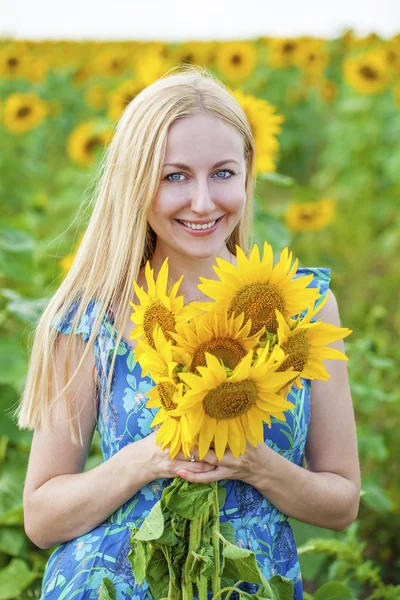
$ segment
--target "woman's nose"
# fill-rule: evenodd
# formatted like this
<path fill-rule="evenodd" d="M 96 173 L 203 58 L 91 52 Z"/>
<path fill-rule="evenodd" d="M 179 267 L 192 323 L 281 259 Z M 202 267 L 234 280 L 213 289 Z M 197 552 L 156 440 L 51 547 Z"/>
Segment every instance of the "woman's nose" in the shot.
<path fill-rule="evenodd" d="M 213 211 L 215 204 L 210 191 L 207 181 L 205 182 L 198 182 L 193 189 L 191 201 L 191 208 L 194 212 L 203 214 L 207 214 Z"/>

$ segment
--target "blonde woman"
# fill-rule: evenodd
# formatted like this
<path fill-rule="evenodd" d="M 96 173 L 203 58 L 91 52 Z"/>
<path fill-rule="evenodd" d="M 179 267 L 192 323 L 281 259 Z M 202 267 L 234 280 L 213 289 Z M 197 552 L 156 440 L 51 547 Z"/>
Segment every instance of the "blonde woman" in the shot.
<path fill-rule="evenodd" d="M 149 377 L 142 378 L 140 365 L 133 362 L 129 300 L 136 302 L 132 286 L 134 279 L 145 289 L 144 266 L 149 259 L 156 275 L 168 255 L 170 276 L 174 282 L 184 275 L 180 290 L 187 302 L 204 300 L 197 287 L 199 275 L 216 279 L 212 266 L 218 256 L 235 264 L 235 243 L 248 253 L 251 243 L 254 160 L 254 139 L 244 112 L 226 88 L 204 69 L 189 67 L 166 75 L 142 91 L 125 109 L 103 160 L 88 226 L 71 269 L 44 312 L 37 327 L 24 394 L 19 409 L 19 427 L 35 429 L 23 497 L 26 534 L 42 550 L 57 545 L 46 565 L 41 598 L 45 600 L 97 598 L 101 581 L 106 575 L 116 587 L 118 599 L 152 599 L 148 585 L 136 585 L 128 559 L 130 527 L 139 526 L 172 478 L 179 475 L 191 481 L 222 481 L 228 495 L 220 519 L 232 521 L 238 544 L 253 550 L 267 579 L 277 573 L 293 579 L 296 600 L 304 597 L 296 546 L 288 516 L 326 528 L 342 530 L 357 517 L 360 481 L 354 421 L 345 363 L 329 361 L 330 381 L 312 383 L 312 410 L 310 418 L 311 381 L 291 397 L 297 409 L 287 418 L 296 435 L 289 440 L 278 423 L 266 430 L 265 446 L 251 449 L 237 461 L 229 451 L 218 464 L 212 450 L 200 461 L 195 447 L 192 463 L 181 453 L 173 459 L 154 442 L 156 433 L 149 428 L 157 410 L 146 408 L 146 392 L 152 387 Z M 95 428 L 99 434 L 103 463 L 85 472 L 84 468 Z M 328 294 L 329 269 L 300 269 L 297 274 L 314 273 L 313 286 Z M 339 326 L 338 308 L 332 293 L 320 314 L 323 319 Z M 242 583 L 241 589 L 254 593 L 257 586 Z M 308 469 L 301 468 L 305 455 Z"/>

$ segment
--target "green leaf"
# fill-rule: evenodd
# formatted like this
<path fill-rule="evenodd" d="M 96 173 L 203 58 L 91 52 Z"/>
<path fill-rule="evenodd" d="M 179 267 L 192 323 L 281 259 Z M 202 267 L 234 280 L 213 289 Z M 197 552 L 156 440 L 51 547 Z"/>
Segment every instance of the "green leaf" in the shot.
<path fill-rule="evenodd" d="M 262 180 L 266 181 L 279 187 L 289 188 L 294 186 L 296 182 L 294 178 L 274 172 L 265 173 L 259 172 L 256 177 Z"/>
<path fill-rule="evenodd" d="M 263 581 L 262 577 L 259 571 L 254 553 L 247 549 L 237 547 L 236 545 L 232 544 L 219 533 L 218 534 L 223 543 L 223 549 L 222 554 L 225 559 L 225 562 L 222 574 L 226 577 L 233 579 L 240 579 L 250 583 L 262 583 Z"/>
<path fill-rule="evenodd" d="M 29 324 L 35 324 L 38 320 L 48 302 L 47 298 L 33 299 L 25 298 L 13 290 L 9 289 L 4 289 L 2 292 L 3 297 L 7 299 L 8 303 L 5 309 L 12 315 L 23 322 Z"/>
<path fill-rule="evenodd" d="M 9 600 L 19 598 L 24 590 L 32 584 L 37 579 L 37 574 L 31 571 L 25 562 L 20 559 L 16 558 L 11 560 L 7 566 L 0 570 L 0 600 Z"/>
<path fill-rule="evenodd" d="M 173 486 L 169 493 L 163 495 L 166 506 L 171 513 L 174 512 L 185 518 L 192 520 L 198 518 L 212 501 L 213 490 L 210 484 L 191 483 L 183 480 L 183 484 L 179 487 Z"/>
<path fill-rule="evenodd" d="M 9 252 L 32 252 L 34 248 L 34 240 L 24 231 L 15 229 L 8 227 L 3 226 L 0 232 L 0 248 Z"/>
<path fill-rule="evenodd" d="M 365 483 L 363 486 L 364 493 L 362 497 L 363 502 L 371 509 L 377 512 L 383 512 L 388 513 L 392 511 L 393 505 L 391 501 L 385 494 L 384 490 L 377 485 Z"/>
<path fill-rule="evenodd" d="M 351 589 L 339 582 L 330 582 L 325 584 L 316 591 L 314 595 L 313 600 L 340 600 L 355 599 Z"/>
<path fill-rule="evenodd" d="M 294 585 L 291 579 L 284 577 L 280 575 L 275 575 L 267 582 L 268 586 L 266 586 L 268 591 L 267 597 L 273 600 L 292 600 L 294 591 Z"/>
<path fill-rule="evenodd" d="M 145 541 L 158 539 L 163 533 L 164 529 L 164 517 L 162 512 L 161 503 L 159 500 L 152 508 L 149 514 L 145 519 L 138 531 L 135 535 L 135 539 Z"/>
<path fill-rule="evenodd" d="M 23 504 L 14 507 L 0 514 L 0 525 L 17 526 L 15 525 L 23 526 L 24 521 Z"/>
<path fill-rule="evenodd" d="M 117 599 L 115 586 L 112 582 L 108 577 L 104 577 L 100 586 L 98 600 L 115 600 Z"/>
<path fill-rule="evenodd" d="M 146 570 L 149 558 L 150 546 L 147 542 L 138 541 L 134 538 L 139 528 L 130 528 L 130 539 L 131 549 L 127 556 L 129 561 L 131 562 L 133 574 L 137 583 L 142 584 L 146 575 Z"/>

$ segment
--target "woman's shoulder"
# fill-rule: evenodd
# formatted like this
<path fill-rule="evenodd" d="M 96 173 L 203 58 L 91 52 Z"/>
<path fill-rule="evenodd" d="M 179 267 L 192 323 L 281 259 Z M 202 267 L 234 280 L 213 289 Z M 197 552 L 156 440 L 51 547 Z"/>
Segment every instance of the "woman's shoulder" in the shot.
<path fill-rule="evenodd" d="M 74 334 L 80 334 L 85 342 L 89 339 L 94 322 L 99 309 L 99 303 L 93 298 L 86 304 L 75 328 L 74 327 L 74 320 L 77 314 L 82 301 L 82 297 L 77 297 L 59 309 L 56 316 L 51 323 L 61 334 L 70 334 L 72 330 Z"/>

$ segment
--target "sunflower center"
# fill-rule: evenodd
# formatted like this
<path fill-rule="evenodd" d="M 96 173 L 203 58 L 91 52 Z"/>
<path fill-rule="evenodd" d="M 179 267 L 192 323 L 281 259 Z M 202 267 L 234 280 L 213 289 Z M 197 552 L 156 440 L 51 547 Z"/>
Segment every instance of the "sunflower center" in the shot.
<path fill-rule="evenodd" d="M 173 385 L 167 382 L 162 382 L 157 384 L 157 390 L 162 407 L 167 411 L 173 410 L 177 408 L 177 404 L 172 400 L 173 396 L 174 390 L 175 389 Z"/>
<path fill-rule="evenodd" d="M 101 144 L 101 142 L 99 138 L 98 137 L 94 137 L 90 139 L 89 139 L 85 146 L 85 149 L 86 153 L 90 154 L 91 152 L 95 150 L 95 148 Z"/>
<path fill-rule="evenodd" d="M 376 71 L 369 66 L 367 64 L 360 69 L 360 73 L 367 79 L 369 79 L 374 80 L 378 78 L 378 75 Z"/>
<path fill-rule="evenodd" d="M 286 43 L 283 45 L 282 52 L 285 54 L 291 54 L 293 53 L 295 49 L 295 45 L 292 43 Z"/>
<path fill-rule="evenodd" d="M 19 60 L 15 57 L 10 57 L 7 61 L 8 66 L 12 69 L 16 68 L 18 66 L 19 62 Z"/>
<path fill-rule="evenodd" d="M 205 352 L 212 354 L 223 361 L 224 365 L 230 369 L 233 370 L 244 356 L 246 355 L 246 351 L 239 341 L 229 338 L 217 338 L 200 344 L 194 353 L 190 369 L 191 372 L 195 372 L 198 366 L 206 366 Z"/>
<path fill-rule="evenodd" d="M 310 345 L 307 339 L 307 333 L 303 330 L 292 336 L 285 342 L 281 346 L 284 352 L 289 355 L 278 369 L 280 372 L 288 370 L 292 365 L 295 371 L 302 372 L 306 366 L 309 354 L 309 349 Z"/>
<path fill-rule="evenodd" d="M 172 313 L 163 303 L 156 299 L 146 310 L 144 314 L 143 325 L 144 330 L 147 343 L 155 350 L 155 346 L 153 336 L 154 327 L 158 324 L 160 326 L 167 341 L 172 339 L 168 332 L 169 331 L 175 332 L 175 321 Z"/>
<path fill-rule="evenodd" d="M 27 106 L 22 106 L 17 112 L 17 118 L 22 119 L 26 117 L 32 112 L 31 107 Z"/>
<path fill-rule="evenodd" d="M 252 405 L 256 402 L 258 394 L 257 386 L 253 380 L 244 380 L 237 382 L 224 382 L 214 389 L 210 390 L 203 400 L 204 410 L 208 416 L 218 419 L 230 419 L 235 418 L 247 412 Z"/>
<path fill-rule="evenodd" d="M 228 317 L 233 313 L 240 315 L 243 311 L 245 314 L 244 322 L 252 318 L 252 325 L 249 336 L 254 335 L 264 324 L 269 332 L 276 333 L 278 325 L 275 314 L 275 309 L 277 309 L 282 313 L 284 313 L 285 304 L 280 290 L 275 286 L 267 282 L 258 282 L 242 287 L 236 294 L 232 302 L 228 312 Z"/>
<path fill-rule="evenodd" d="M 239 65 L 242 61 L 242 59 L 241 55 L 237 54 L 233 54 L 235 55 L 232 55 L 231 60 L 232 64 L 237 65 Z"/>

